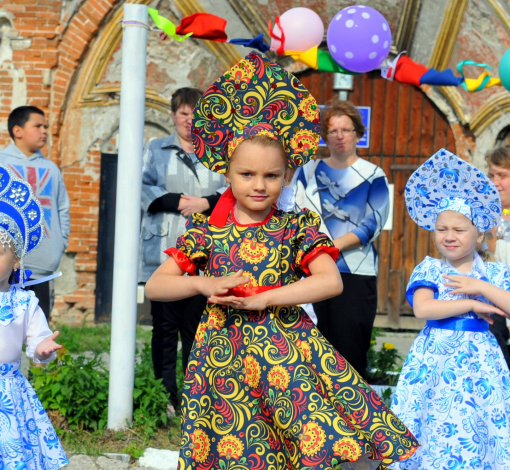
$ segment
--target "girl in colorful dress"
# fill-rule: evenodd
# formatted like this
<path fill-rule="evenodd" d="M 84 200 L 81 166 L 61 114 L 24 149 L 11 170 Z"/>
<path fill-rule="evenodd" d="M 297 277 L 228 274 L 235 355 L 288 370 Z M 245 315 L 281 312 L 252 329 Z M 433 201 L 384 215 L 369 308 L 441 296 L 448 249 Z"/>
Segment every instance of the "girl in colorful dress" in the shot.
<path fill-rule="evenodd" d="M 486 252 L 480 248 L 485 232 L 496 225 L 500 217 L 501 203 L 497 189 L 483 173 L 446 150 L 441 150 L 416 170 L 409 180 L 405 190 L 406 205 L 411 218 L 421 227 L 434 232 L 436 246 L 444 258 L 438 259 L 428 257 L 414 269 L 407 288 L 407 298 L 417 317 L 426 319 L 427 323 L 414 342 L 402 370 L 394 398 L 392 409 L 414 434 L 422 446 L 409 460 L 391 467 L 410 470 L 437 469 L 459 469 L 510 470 L 510 373 L 497 341 L 489 330 L 490 314 L 510 316 L 510 271 L 504 263 L 485 262 Z"/>
<path fill-rule="evenodd" d="M 316 301 L 339 293 L 343 287 L 334 260 L 339 254 L 328 237 L 318 231 L 319 217 L 311 211 L 284 212 L 274 207 L 289 175 L 285 168 L 303 165 L 315 154 L 319 138 L 319 110 L 314 99 L 296 78 L 258 53 L 252 52 L 209 87 L 195 108 L 193 126 L 194 148 L 202 163 L 214 171 L 225 173 L 231 186 L 222 196 L 210 218 L 195 213 L 189 220 L 187 230 L 175 247 L 166 251 L 170 256 L 146 284 L 147 297 L 162 301 L 170 301 L 198 294 L 208 297 L 208 303 L 197 332 L 188 365 L 182 405 L 182 435 L 179 470 L 198 469 L 328 469 L 342 463 L 342 470 L 385 468 L 388 464 L 408 458 L 418 446 L 416 440 L 355 371 L 322 336 L 305 313 L 296 304 Z M 205 276 L 194 276 L 198 269 L 204 271 Z"/>
<path fill-rule="evenodd" d="M 10 283 L 13 276 L 25 281 L 30 275 L 23 268 L 23 257 L 38 246 L 43 236 L 43 212 L 39 201 L 34 197 L 31 186 L 23 180 L 17 178 L 6 168 L 0 165 L 0 290 L 1 294 L 0 317 L 0 469 L 7 470 L 25 469 L 30 470 L 56 470 L 69 463 L 57 436 L 34 390 L 20 370 L 23 342 L 27 345 L 26 354 L 36 363 L 47 363 L 56 358 L 56 351 L 62 347 L 55 342 L 59 332 L 52 333 L 34 294 Z"/>

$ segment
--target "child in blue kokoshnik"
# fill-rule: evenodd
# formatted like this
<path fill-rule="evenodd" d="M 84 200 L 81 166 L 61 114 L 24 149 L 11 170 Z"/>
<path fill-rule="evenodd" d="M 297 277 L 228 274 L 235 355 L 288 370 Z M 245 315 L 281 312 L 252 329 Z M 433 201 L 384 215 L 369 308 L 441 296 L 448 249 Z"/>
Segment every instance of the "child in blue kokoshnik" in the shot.
<path fill-rule="evenodd" d="M 484 233 L 496 225 L 500 217 L 501 205 L 497 189 L 484 174 L 446 150 L 441 150 L 421 166 L 408 181 L 405 194 L 409 214 L 419 226 L 434 232 L 435 242 L 444 259 L 427 258 L 414 269 L 407 288 L 407 298 L 417 317 L 427 319 L 427 324 L 412 345 L 400 376 L 393 402 L 392 409 L 414 434 L 422 446 L 409 460 L 391 467 L 408 470 L 431 469 L 459 469 L 510 470 L 510 373 L 496 339 L 489 330 L 490 314 L 510 316 L 510 272 L 506 264 L 487 261 L 488 254 L 482 247 Z"/>
<path fill-rule="evenodd" d="M 20 370 L 23 343 L 27 344 L 26 355 L 37 363 L 45 363 L 56 359 L 56 350 L 63 347 L 55 342 L 59 332 L 52 332 L 33 292 L 24 290 L 19 284 L 12 284 L 13 278 L 19 278 L 22 287 L 29 275 L 24 269 L 24 256 L 37 248 L 42 239 L 44 227 L 43 210 L 27 182 L 14 176 L 8 168 L 0 165 L 0 470 L 57 470 L 69 462 L 49 419 L 34 390 Z"/>

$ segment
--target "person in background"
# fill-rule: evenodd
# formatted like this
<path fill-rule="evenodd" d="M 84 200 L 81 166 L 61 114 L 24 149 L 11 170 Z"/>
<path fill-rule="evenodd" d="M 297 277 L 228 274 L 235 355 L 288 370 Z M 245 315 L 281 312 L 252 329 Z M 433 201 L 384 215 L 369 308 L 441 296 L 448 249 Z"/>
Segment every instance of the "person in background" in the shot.
<path fill-rule="evenodd" d="M 488 176 L 495 185 L 499 192 L 503 209 L 510 209 L 510 146 L 505 146 L 494 149 L 486 157 L 486 161 L 489 169 Z M 510 267 L 510 241 L 506 241 L 502 238 L 496 239 L 497 226 L 494 229 L 486 233 L 486 237 L 489 250 L 493 253 L 496 260 L 504 263 Z M 494 335 L 498 341 L 508 366 L 510 367 L 510 355 L 508 345 L 508 341 L 510 338 L 507 319 L 501 316 L 495 315 L 493 318 L 494 323 L 490 325 L 490 330 Z"/>
<path fill-rule="evenodd" d="M 200 164 L 195 156 L 191 138 L 191 126 L 193 109 L 202 93 L 194 88 L 180 88 L 173 95 L 171 101 L 171 116 L 175 126 L 175 132 L 166 138 L 156 139 L 148 143 L 144 152 L 142 179 L 142 196 L 141 205 L 144 212 L 141 233 L 141 249 L 139 282 L 145 283 L 155 271 L 168 257 L 164 252 L 169 246 L 175 245 L 178 237 L 184 233 L 186 220 L 193 213 L 208 214 L 214 207 L 220 196 L 217 191 L 225 185 L 224 177 L 208 170 Z M 173 416 L 180 400 L 177 393 L 176 368 L 179 333 L 182 344 L 182 359 L 183 371 L 186 371 L 188 358 L 200 318 L 206 303 L 205 297 L 198 295 L 193 297 L 173 302 L 151 301 L 151 313 L 153 321 L 152 356 L 156 378 L 162 379 L 170 400 L 168 411 L 169 416 Z"/>
<path fill-rule="evenodd" d="M 296 203 L 298 208 L 308 208 L 318 213 L 321 218 L 321 231 L 331 237 L 340 254 L 336 262 L 345 286 L 343 294 L 312 304 L 318 320 L 318 328 L 326 338 L 349 362 L 362 376 L 366 377 L 367 357 L 377 306 L 377 283 L 378 259 L 374 244 L 388 218 L 389 210 L 389 192 L 386 176 L 381 168 L 357 156 L 356 147 L 365 130 L 359 111 L 351 102 L 334 99 L 326 108 L 321 118 L 321 134 L 331 153 L 331 157 L 321 160 L 315 160 L 298 169 L 293 180 L 296 187 Z"/>
<path fill-rule="evenodd" d="M 44 277 L 51 276 L 57 269 L 64 251 L 67 247 L 70 230 L 69 199 L 62 175 L 57 165 L 43 155 L 41 151 L 47 140 L 47 127 L 43 110 L 33 106 L 22 106 L 13 110 L 8 117 L 8 131 L 14 143 L 0 152 L 0 163 L 8 167 L 16 176 L 28 181 L 43 207 L 45 223 L 44 228 L 44 237 L 38 250 L 30 253 L 25 260 L 25 268 L 32 273 L 30 278 L 43 281 L 27 288 L 34 291 L 39 301 L 39 305 L 48 320 L 50 316 L 53 303 L 53 292 L 51 280 L 44 281 Z"/>

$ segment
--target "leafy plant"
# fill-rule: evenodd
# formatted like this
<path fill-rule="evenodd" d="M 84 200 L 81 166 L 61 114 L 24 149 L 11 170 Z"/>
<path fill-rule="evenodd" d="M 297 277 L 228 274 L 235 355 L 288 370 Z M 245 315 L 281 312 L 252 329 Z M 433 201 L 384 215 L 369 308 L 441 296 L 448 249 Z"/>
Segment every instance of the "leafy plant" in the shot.
<path fill-rule="evenodd" d="M 96 356 L 91 358 L 80 356 L 74 358 L 69 354 L 67 349 L 64 348 L 58 351 L 58 358 L 44 368 L 34 367 L 30 369 L 32 383 L 45 409 L 50 410 L 58 410 L 66 419 L 70 429 L 101 429 L 106 426 L 108 391 L 108 374 L 100 358 Z"/>
<path fill-rule="evenodd" d="M 135 366 L 135 385 L 133 394 L 134 400 L 133 424 L 135 427 L 140 426 L 144 428 L 147 435 L 152 436 L 159 427 L 166 426 L 169 420 L 166 413 L 166 409 L 169 399 L 161 379 L 155 379 L 151 354 L 151 348 L 147 343 L 141 351 L 139 363 Z"/>
<path fill-rule="evenodd" d="M 399 367 L 402 361 L 402 357 L 394 347 L 393 343 L 383 343 L 382 349 L 376 350 L 375 348 L 377 337 L 381 336 L 380 330 L 374 328 L 372 334 L 371 345 L 367 355 L 368 361 L 367 374 L 369 383 L 373 385 L 396 385 L 401 367 Z"/>

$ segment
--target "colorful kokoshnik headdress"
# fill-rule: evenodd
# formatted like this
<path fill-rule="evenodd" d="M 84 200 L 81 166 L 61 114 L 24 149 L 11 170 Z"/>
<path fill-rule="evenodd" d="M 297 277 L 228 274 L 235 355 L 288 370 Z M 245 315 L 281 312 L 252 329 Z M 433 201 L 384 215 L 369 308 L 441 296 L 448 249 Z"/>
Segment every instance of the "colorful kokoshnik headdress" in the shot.
<path fill-rule="evenodd" d="M 38 247 L 43 237 L 44 212 L 40 203 L 33 193 L 32 187 L 24 180 L 16 177 L 9 169 L 4 166 L 0 165 L 0 242 L 5 249 L 5 244 L 12 248 L 20 259 L 20 271 L 16 273 L 20 283 L 24 284 L 25 276 L 23 262 L 24 256 Z"/>
<path fill-rule="evenodd" d="M 251 136 L 264 135 L 280 141 L 287 157 L 288 166 L 292 168 L 302 166 L 312 159 L 318 148 L 320 137 L 320 114 L 317 102 L 297 78 L 259 53 L 253 51 L 219 78 L 207 89 L 195 107 L 193 115 L 192 134 L 193 144 L 196 156 L 208 169 L 220 173 L 227 171 L 231 156 L 239 144 Z M 212 214 L 210 220 L 213 225 L 223 226 L 235 200 L 229 188 L 223 195 Z"/>
<path fill-rule="evenodd" d="M 293 168 L 304 165 L 311 159 L 317 150 L 320 136 L 320 117 L 319 108 L 314 98 L 297 78 L 259 53 L 253 51 L 213 83 L 205 92 L 194 110 L 192 134 L 193 144 L 197 158 L 210 170 L 220 173 L 225 173 L 234 150 L 242 141 L 251 136 L 266 135 L 281 142 L 287 157 L 289 167 Z"/>
<path fill-rule="evenodd" d="M 441 149 L 417 169 L 408 180 L 405 189 L 405 198 L 407 209 L 411 218 L 421 227 L 430 231 L 434 231 L 436 219 L 441 212 L 449 210 L 459 212 L 471 220 L 480 232 L 486 232 L 498 224 L 501 212 L 501 202 L 498 190 L 488 177 L 479 170 L 445 149 Z"/>

